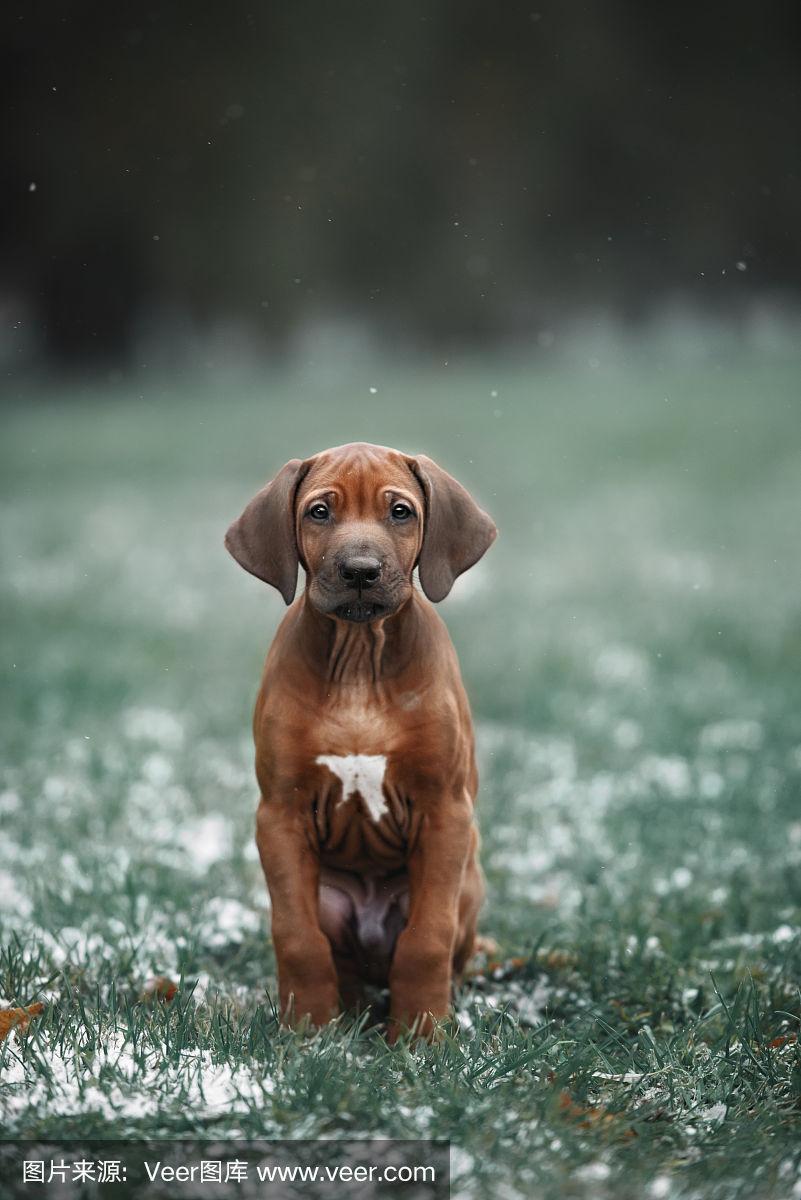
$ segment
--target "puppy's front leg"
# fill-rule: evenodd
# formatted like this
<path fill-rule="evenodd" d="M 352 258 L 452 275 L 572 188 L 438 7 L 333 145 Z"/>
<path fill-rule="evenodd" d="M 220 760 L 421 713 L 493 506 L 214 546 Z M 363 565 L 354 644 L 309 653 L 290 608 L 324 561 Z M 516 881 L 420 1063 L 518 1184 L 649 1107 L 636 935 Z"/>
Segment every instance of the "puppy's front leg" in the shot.
<path fill-rule="evenodd" d="M 322 1025 L 332 1018 L 339 1010 L 337 980 L 330 944 L 319 925 L 319 863 L 310 845 L 302 819 L 290 800 L 262 798 L 257 813 L 257 844 L 271 899 L 272 909 L 272 933 L 277 962 L 281 1013 L 282 1019 L 294 1025 L 308 1021 L 313 1025 Z"/>
<path fill-rule="evenodd" d="M 405 1027 L 425 1036 L 431 1032 L 434 1018 L 445 1018 L 450 1008 L 453 958 L 459 918 L 459 904 L 463 877 L 472 842 L 472 805 L 465 794 L 461 797 L 442 798 L 434 811 L 424 817 L 419 836 L 409 860 L 410 904 L 408 921 L 398 940 L 390 972 L 390 1040 L 394 1040 Z"/>

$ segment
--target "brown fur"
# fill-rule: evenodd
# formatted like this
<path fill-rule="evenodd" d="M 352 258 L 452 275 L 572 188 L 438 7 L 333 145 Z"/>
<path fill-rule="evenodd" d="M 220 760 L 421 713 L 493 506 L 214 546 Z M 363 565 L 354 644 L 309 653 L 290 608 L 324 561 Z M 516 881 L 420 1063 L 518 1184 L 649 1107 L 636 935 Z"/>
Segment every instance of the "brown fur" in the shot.
<path fill-rule="evenodd" d="M 477 915 L 484 893 L 473 808 L 478 784 L 471 717 L 452 643 L 431 602 L 446 597 L 456 577 L 480 558 L 495 537 L 495 526 L 457 482 L 429 459 L 358 443 L 288 463 L 229 529 L 225 544 L 246 569 L 279 589 L 290 605 L 300 562 L 306 573 L 306 589 L 290 606 L 269 651 L 254 715 L 257 776 L 261 793 L 257 817 L 257 842 L 272 902 L 272 933 L 277 960 L 282 1014 L 290 1021 L 323 1024 L 346 1005 L 360 1003 L 364 982 L 390 986 L 390 1037 L 411 1026 L 423 1033 L 448 1013 L 453 976 L 461 973 L 474 948 Z M 380 755 L 387 759 L 382 790 L 386 812 L 376 821 L 358 794 L 346 797 L 339 777 L 316 760 L 320 756 Z M 343 573 L 349 563 L 375 563 L 377 581 L 351 586 Z M 415 565 L 428 600 L 411 585 Z"/>

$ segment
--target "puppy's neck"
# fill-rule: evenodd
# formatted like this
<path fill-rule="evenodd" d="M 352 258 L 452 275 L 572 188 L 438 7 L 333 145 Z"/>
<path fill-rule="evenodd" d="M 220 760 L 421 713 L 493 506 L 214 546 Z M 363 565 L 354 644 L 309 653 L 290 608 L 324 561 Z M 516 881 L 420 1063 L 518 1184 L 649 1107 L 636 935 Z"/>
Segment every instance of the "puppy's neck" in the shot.
<path fill-rule="evenodd" d="M 334 631 L 328 654 L 327 677 L 330 683 L 379 683 L 383 673 L 383 656 L 386 643 L 386 633 L 383 620 L 356 624 L 333 617 Z"/>
<path fill-rule="evenodd" d="M 419 618 L 414 595 L 408 600 L 396 614 L 373 622 L 356 623 L 318 613 L 304 594 L 299 620 L 304 630 L 303 642 L 308 652 L 308 661 L 315 673 L 334 685 L 379 685 L 403 669 L 416 640 L 414 634 Z"/>

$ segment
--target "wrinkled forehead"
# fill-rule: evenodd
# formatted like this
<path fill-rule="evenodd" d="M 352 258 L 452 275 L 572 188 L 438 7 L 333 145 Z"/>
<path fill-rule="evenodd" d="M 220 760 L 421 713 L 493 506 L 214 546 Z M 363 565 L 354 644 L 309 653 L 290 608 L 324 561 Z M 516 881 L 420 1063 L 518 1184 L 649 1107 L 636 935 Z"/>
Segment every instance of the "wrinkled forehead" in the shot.
<path fill-rule="evenodd" d="M 405 455 L 393 449 L 359 443 L 327 450 L 314 457 L 298 492 L 298 500 L 302 502 L 313 496 L 332 492 L 347 507 L 367 508 L 389 490 L 424 503 L 422 489 Z"/>

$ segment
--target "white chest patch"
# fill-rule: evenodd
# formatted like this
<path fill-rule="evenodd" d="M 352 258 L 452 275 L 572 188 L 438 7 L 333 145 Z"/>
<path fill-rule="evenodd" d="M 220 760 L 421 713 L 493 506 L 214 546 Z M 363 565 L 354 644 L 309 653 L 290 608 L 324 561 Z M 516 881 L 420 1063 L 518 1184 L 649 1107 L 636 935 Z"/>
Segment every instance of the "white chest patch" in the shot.
<path fill-rule="evenodd" d="M 345 756 L 321 755 L 316 758 L 316 763 L 326 767 L 341 780 L 343 791 L 341 804 L 357 791 L 362 798 L 372 819 L 377 823 L 387 811 L 387 807 L 382 788 L 386 767 L 386 757 L 382 755 L 349 755 Z"/>

